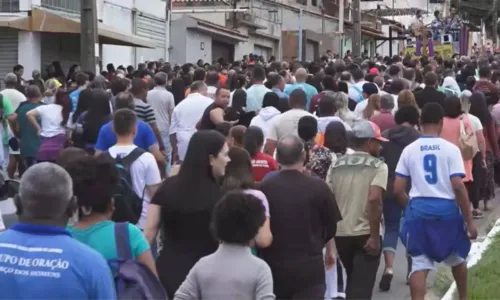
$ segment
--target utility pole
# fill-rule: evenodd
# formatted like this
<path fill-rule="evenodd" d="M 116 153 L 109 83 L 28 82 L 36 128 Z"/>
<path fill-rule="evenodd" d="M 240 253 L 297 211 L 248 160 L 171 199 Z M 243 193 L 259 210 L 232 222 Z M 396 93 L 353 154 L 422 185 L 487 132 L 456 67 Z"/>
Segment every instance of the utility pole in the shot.
<path fill-rule="evenodd" d="M 352 56 L 355 57 L 360 57 L 361 55 L 361 19 L 360 0 L 353 0 L 352 11 L 353 9 L 353 26 L 352 47 Z"/>
<path fill-rule="evenodd" d="M 339 23 L 338 30 L 340 35 L 339 56 L 342 60 L 344 53 L 343 54 L 344 39 L 344 18 L 345 20 L 344 11 L 345 10 L 344 5 L 346 0 L 340 0 L 339 3 Z"/>
<path fill-rule="evenodd" d="M 165 10 L 166 16 L 166 24 L 165 31 L 166 29 L 165 42 L 166 51 L 165 56 L 165 61 L 169 62 L 170 58 L 170 46 L 171 26 L 171 7 L 172 1 L 170 0 L 166 0 L 166 12 Z"/>
<path fill-rule="evenodd" d="M 499 1 L 497 0 L 493 0 L 492 10 L 493 12 L 492 19 L 493 19 L 491 23 L 492 23 L 492 48 L 494 49 L 498 47 L 498 35 L 497 31 L 498 17 L 498 9 Z"/>
<path fill-rule="evenodd" d="M 96 51 L 95 47 L 97 40 L 97 15 L 96 0 L 81 0 L 81 21 L 80 54 L 81 54 L 80 61 L 81 69 L 84 71 L 90 71 L 94 72 L 96 69 Z"/>
<path fill-rule="evenodd" d="M 298 37 L 298 42 L 299 46 L 298 53 L 298 59 L 299 61 L 303 61 L 303 36 L 302 19 L 303 11 L 301 7 L 299 10 L 299 11 Z"/>

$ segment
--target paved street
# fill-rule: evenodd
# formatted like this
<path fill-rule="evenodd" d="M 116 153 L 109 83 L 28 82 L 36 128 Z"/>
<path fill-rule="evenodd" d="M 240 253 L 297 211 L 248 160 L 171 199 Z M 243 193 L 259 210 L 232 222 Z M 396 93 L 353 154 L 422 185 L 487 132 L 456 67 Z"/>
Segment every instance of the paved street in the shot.
<path fill-rule="evenodd" d="M 382 257 L 372 299 L 375 300 L 402 300 L 411 299 L 410 294 L 409 287 L 406 283 L 407 265 L 405 254 L 405 250 L 402 244 L 400 242 L 397 250 L 396 261 L 394 267 L 394 277 L 392 283 L 390 292 L 381 292 L 378 287 L 379 280 L 383 273 L 384 267 L 384 262 Z M 475 224 L 479 231 L 479 236 L 486 234 L 484 231 L 487 224 L 491 218 L 496 219 L 500 212 L 500 189 L 497 189 L 496 193 L 497 197 L 490 203 L 490 212 L 485 212 L 485 219 L 474 220 Z M 434 272 L 431 272 L 428 278 L 427 284 L 428 288 L 432 286 L 434 278 Z M 479 206 L 482 208 L 482 201 Z"/>

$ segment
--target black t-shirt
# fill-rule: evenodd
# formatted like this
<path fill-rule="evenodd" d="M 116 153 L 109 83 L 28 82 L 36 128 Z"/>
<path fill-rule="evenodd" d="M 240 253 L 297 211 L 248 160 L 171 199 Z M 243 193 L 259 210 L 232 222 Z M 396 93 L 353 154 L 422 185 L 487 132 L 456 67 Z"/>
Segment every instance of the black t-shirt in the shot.
<path fill-rule="evenodd" d="M 273 272 L 273 276 L 279 277 L 278 281 L 288 280 L 301 282 L 306 281 L 310 283 L 324 282 L 324 267 L 322 251 L 326 243 L 336 235 L 337 222 L 341 220 L 341 215 L 334 196 L 325 181 L 294 170 L 283 170 L 261 183 L 260 188 L 267 198 L 269 203 L 269 210 L 271 218 L 271 231 L 273 235 L 273 243 L 267 248 L 259 250 L 259 254 L 270 266 Z"/>
<path fill-rule="evenodd" d="M 210 119 L 210 112 L 215 109 L 219 108 L 219 106 L 214 102 L 208 106 L 205 110 L 202 116 L 199 130 L 211 130 L 216 128 L 216 126 L 214 122 Z"/>

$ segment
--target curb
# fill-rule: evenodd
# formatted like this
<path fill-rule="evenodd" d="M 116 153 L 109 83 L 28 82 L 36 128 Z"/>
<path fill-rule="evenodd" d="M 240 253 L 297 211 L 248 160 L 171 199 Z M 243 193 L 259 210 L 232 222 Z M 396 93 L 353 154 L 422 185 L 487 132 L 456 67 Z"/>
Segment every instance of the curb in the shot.
<path fill-rule="evenodd" d="M 497 220 L 487 235 L 485 239 L 481 242 L 476 242 L 471 245 L 471 249 L 467 261 L 467 268 L 470 268 L 478 263 L 484 253 L 491 243 L 493 238 L 500 232 L 500 219 Z M 456 284 L 454 281 L 446 293 L 440 300 L 454 300 L 454 295 L 456 291 Z"/>

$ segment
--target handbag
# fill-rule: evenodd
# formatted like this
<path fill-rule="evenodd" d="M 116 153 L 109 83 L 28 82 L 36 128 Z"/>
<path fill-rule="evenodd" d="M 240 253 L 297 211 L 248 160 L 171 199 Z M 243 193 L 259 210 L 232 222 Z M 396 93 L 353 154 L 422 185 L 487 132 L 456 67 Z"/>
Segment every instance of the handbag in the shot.
<path fill-rule="evenodd" d="M 460 118 L 460 130 L 459 145 L 458 145 L 462 155 L 463 160 L 469 160 L 473 159 L 473 158 L 478 151 L 478 147 L 477 138 L 474 132 L 470 133 L 466 132 L 465 125 L 463 120 L 463 116 L 461 117 Z"/>

